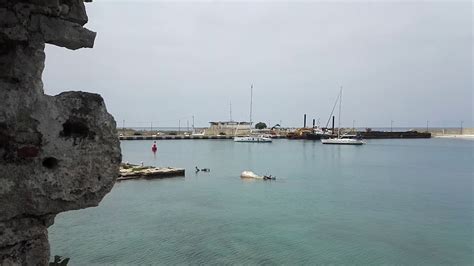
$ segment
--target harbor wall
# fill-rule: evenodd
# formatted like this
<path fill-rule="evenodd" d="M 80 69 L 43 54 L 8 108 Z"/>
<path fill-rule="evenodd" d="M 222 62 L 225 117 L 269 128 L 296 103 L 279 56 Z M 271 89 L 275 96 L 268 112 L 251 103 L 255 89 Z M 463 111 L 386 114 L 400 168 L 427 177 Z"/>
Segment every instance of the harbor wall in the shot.
<path fill-rule="evenodd" d="M 356 132 L 366 139 L 407 139 L 430 138 L 434 136 L 465 135 L 474 135 L 474 128 L 466 128 L 462 129 L 462 135 L 460 128 L 442 128 L 430 129 L 427 133 L 426 129 L 419 128 L 411 131 L 368 131 L 358 131 Z M 129 131 L 127 135 L 118 136 L 120 140 L 190 140 L 197 139 L 218 140 L 233 139 L 234 135 L 207 135 L 199 136 L 179 134 L 175 134 L 171 135 L 167 134 L 159 135 L 151 135 L 151 132 L 143 132 L 142 135 L 133 135 L 133 131 Z M 304 134 L 300 136 L 295 136 L 295 134 L 289 134 L 285 131 L 280 130 L 277 135 L 270 136 L 275 139 L 280 139 L 284 138 L 293 139 L 308 139 Z M 355 134 L 349 129 L 345 129 L 344 131 L 349 134 Z"/>
<path fill-rule="evenodd" d="M 431 138 L 431 133 L 427 132 L 407 131 L 402 132 L 378 131 L 365 131 L 363 132 L 358 132 L 358 134 L 363 137 L 361 138 L 368 139 L 407 139 L 426 138 Z"/>
<path fill-rule="evenodd" d="M 434 136 L 451 135 L 474 135 L 474 128 L 429 128 L 428 131 L 429 132 Z M 421 132 L 425 132 L 427 131 L 425 127 L 425 129 L 419 128 L 421 129 L 416 129 Z"/>
<path fill-rule="evenodd" d="M 149 136 L 145 136 L 141 135 L 143 136 L 119 136 L 120 141 L 121 140 L 194 140 L 198 139 L 213 140 L 226 140 L 233 139 L 233 136 L 226 136 L 222 135 L 212 136 L 195 136 L 189 135 L 191 136 L 179 135 L 169 135 Z M 272 136 L 272 138 L 286 138 L 286 136 Z"/>

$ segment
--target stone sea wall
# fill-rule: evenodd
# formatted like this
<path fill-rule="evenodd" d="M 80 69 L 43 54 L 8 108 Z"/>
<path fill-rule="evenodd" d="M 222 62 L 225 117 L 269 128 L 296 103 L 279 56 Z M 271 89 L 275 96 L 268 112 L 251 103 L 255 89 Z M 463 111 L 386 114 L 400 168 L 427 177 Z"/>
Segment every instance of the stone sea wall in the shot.
<path fill-rule="evenodd" d="M 53 222 L 56 214 L 64 211 L 96 206 L 111 189 L 117 177 L 121 156 L 115 121 L 107 111 L 103 100 L 100 95 L 81 92 L 67 92 L 54 96 L 46 96 L 43 91 L 42 75 L 45 59 L 44 47 L 47 43 L 71 49 L 90 48 L 94 45 L 95 33 L 83 27 L 88 20 L 83 0 L 0 0 L 0 265 L 47 265 L 50 256 L 47 229 Z"/>

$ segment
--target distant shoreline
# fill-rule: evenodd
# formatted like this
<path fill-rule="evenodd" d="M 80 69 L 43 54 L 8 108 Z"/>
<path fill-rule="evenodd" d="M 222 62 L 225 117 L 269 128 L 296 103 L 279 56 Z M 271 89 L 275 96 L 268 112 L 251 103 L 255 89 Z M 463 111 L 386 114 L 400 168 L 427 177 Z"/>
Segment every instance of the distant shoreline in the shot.
<path fill-rule="evenodd" d="M 451 134 L 447 135 L 434 135 L 431 137 L 436 138 L 446 138 L 459 139 L 474 140 L 474 135 L 468 134 L 462 134 L 464 135 L 456 134 Z"/>

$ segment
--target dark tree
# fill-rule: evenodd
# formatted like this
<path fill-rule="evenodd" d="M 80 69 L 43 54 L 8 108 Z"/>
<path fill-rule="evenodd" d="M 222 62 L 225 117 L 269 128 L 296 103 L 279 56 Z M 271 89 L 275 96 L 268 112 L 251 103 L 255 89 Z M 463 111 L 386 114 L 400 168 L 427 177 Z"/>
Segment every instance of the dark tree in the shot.
<path fill-rule="evenodd" d="M 267 125 L 265 123 L 261 122 L 260 122 L 256 124 L 255 127 L 257 129 L 263 129 L 267 128 Z"/>

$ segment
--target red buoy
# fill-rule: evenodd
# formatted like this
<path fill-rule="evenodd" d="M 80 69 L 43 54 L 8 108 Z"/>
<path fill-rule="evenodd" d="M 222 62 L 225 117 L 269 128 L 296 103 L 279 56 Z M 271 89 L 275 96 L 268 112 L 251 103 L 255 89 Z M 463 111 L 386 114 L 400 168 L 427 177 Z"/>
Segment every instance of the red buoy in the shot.
<path fill-rule="evenodd" d="M 152 152 L 155 153 L 156 153 L 157 149 L 157 145 L 155 140 L 152 146 Z"/>

